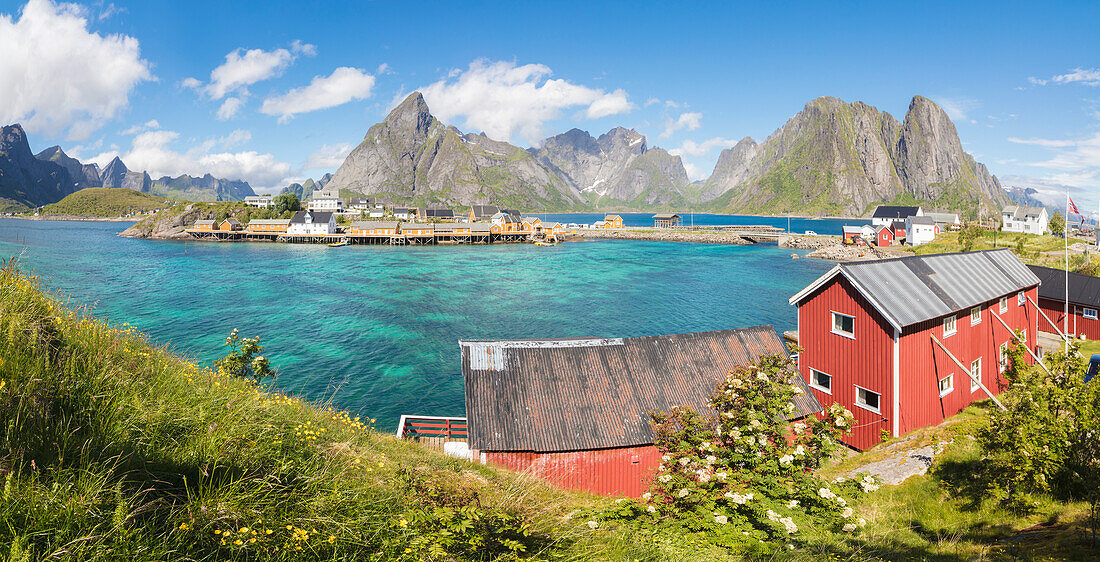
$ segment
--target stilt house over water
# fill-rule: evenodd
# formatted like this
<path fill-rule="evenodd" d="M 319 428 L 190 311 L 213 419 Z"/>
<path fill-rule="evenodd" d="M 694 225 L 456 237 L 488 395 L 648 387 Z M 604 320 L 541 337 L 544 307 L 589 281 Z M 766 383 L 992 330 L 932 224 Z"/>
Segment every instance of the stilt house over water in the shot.
<path fill-rule="evenodd" d="M 460 342 L 465 389 L 469 447 L 473 459 L 531 473 L 561 487 L 605 495 L 638 497 L 645 491 L 661 460 L 649 422 L 649 411 L 667 411 L 677 406 L 690 406 L 703 413 L 711 411 L 707 402 L 721 377 L 766 355 L 788 353 L 771 325 L 731 330 L 649 337 Z M 796 397 L 794 419 L 820 412 L 821 406 L 798 376 L 792 383 L 803 387 L 804 393 Z"/>
<path fill-rule="evenodd" d="M 867 262 L 841 263 L 790 299 L 798 308 L 799 369 L 821 404 L 840 403 L 856 415 L 855 430 L 844 440 L 856 449 L 866 449 L 879 442 L 884 432 L 895 437 L 918 428 L 937 424 L 974 402 L 999 393 L 1002 384 L 1006 350 L 1017 329 L 1033 352 L 1040 314 L 1035 304 L 1040 280 L 1008 248 L 980 252 L 918 256 Z"/>

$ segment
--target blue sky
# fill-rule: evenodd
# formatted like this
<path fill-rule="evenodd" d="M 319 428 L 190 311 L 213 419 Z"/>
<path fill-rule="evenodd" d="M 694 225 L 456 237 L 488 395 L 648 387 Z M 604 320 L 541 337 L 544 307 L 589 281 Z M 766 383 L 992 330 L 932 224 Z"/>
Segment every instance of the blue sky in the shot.
<path fill-rule="evenodd" d="M 1100 193 L 1100 35 L 1095 32 L 1100 3 L 796 3 L 777 8 L 766 3 L 441 3 L 323 2 L 319 3 L 122 1 L 62 4 L 35 0 L 0 4 L 0 120 L 25 124 L 35 151 L 57 143 L 82 160 L 104 161 L 119 153 L 131 168 L 166 174 L 210 172 L 223 177 L 240 176 L 262 191 L 334 170 L 347 152 L 404 94 L 422 88 L 434 113 L 450 124 L 527 146 L 576 126 L 597 135 L 621 124 L 646 134 L 650 144 L 680 153 L 694 179 L 708 175 L 722 148 L 747 135 L 761 141 L 816 96 L 828 95 L 863 101 L 902 119 L 914 93 L 938 101 L 954 120 L 965 148 L 1009 185 L 1032 185 L 1055 197 L 1067 185 L 1081 207 L 1096 208 Z"/>

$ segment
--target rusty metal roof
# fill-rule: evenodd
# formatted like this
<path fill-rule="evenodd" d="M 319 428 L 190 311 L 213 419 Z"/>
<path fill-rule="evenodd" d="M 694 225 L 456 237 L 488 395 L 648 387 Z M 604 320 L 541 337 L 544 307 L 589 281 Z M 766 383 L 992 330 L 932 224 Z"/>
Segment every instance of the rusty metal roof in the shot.
<path fill-rule="evenodd" d="M 570 451 L 653 444 L 654 437 L 649 424 L 649 411 L 666 411 L 684 405 L 708 412 L 708 400 L 719 380 L 730 371 L 769 354 L 784 354 L 788 352 L 771 325 L 730 330 L 650 337 L 460 342 L 471 448 L 486 451 Z M 822 409 L 800 376 L 791 381 L 805 390 L 795 401 L 797 418 Z"/>

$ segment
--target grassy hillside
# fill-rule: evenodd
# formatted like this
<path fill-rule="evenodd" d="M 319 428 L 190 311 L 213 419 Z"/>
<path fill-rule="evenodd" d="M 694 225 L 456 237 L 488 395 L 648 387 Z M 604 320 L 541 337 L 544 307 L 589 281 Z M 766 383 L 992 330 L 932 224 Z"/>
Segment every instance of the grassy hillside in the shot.
<path fill-rule="evenodd" d="M 69 195 L 58 202 L 47 205 L 43 208 L 44 213 L 97 217 L 116 217 L 169 207 L 174 202 L 168 199 L 124 188 L 85 188 Z"/>
<path fill-rule="evenodd" d="M 0 538 L 0 556 L 13 560 L 62 559 L 83 560 L 473 560 L 522 558 L 560 560 L 738 560 L 741 556 L 710 543 L 704 531 L 684 533 L 684 525 L 638 525 L 621 515 L 629 504 L 554 490 L 530 478 L 444 456 L 372 430 L 371 422 L 199 366 L 149 342 L 128 326 L 113 326 L 42 292 L 36 279 L 23 276 L 10 262 L 0 267 Z M 931 473 L 853 499 L 853 506 L 868 525 L 859 535 L 808 528 L 797 548 L 769 558 L 800 560 L 934 560 L 1085 559 L 1091 554 L 1081 527 L 1083 504 L 1045 500 L 1036 512 L 1025 516 L 992 506 L 976 492 L 971 478 L 981 458 L 972 437 L 987 415 L 979 404 L 939 427 L 921 430 L 824 469 L 823 477 L 840 477 L 904 448 L 941 443 L 944 449 Z"/>
<path fill-rule="evenodd" d="M 919 255 L 985 250 L 996 248 L 1010 248 L 1025 263 L 1063 269 L 1065 268 L 1065 239 L 1056 236 L 1019 233 L 996 232 L 976 229 L 971 231 L 977 235 L 968 240 L 965 234 L 960 237 L 961 232 L 949 232 L 938 235 L 934 241 L 917 247 L 906 247 L 905 249 Z M 1100 254 L 1093 249 L 1088 255 L 1070 252 L 1069 270 L 1092 275 L 1100 275 Z M 1082 239 L 1070 238 L 1069 245 L 1084 243 L 1092 247 L 1095 243 Z"/>
<path fill-rule="evenodd" d="M 511 555 L 513 548 L 524 555 L 569 560 L 654 558 L 644 550 L 593 532 L 565 516 L 574 509 L 596 505 L 585 497 L 561 493 L 519 477 L 442 456 L 370 429 L 370 422 L 214 372 L 150 345 L 143 336 L 124 326 L 110 326 L 41 293 L 35 280 L 23 277 L 8 263 L 0 272 L 0 465 L 3 480 L 0 507 L 0 555 L 15 560 L 61 557 L 74 560 L 227 559 L 459 560 Z"/>

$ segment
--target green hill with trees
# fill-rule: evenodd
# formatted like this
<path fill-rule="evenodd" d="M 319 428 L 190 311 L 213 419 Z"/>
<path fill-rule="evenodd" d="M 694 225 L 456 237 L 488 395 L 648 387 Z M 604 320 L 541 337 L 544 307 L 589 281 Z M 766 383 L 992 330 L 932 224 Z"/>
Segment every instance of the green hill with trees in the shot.
<path fill-rule="evenodd" d="M 170 207 L 176 201 L 125 188 L 105 188 L 98 187 L 82 189 L 65 197 L 58 202 L 43 206 L 43 213 L 103 218 L 126 216 Z"/>

